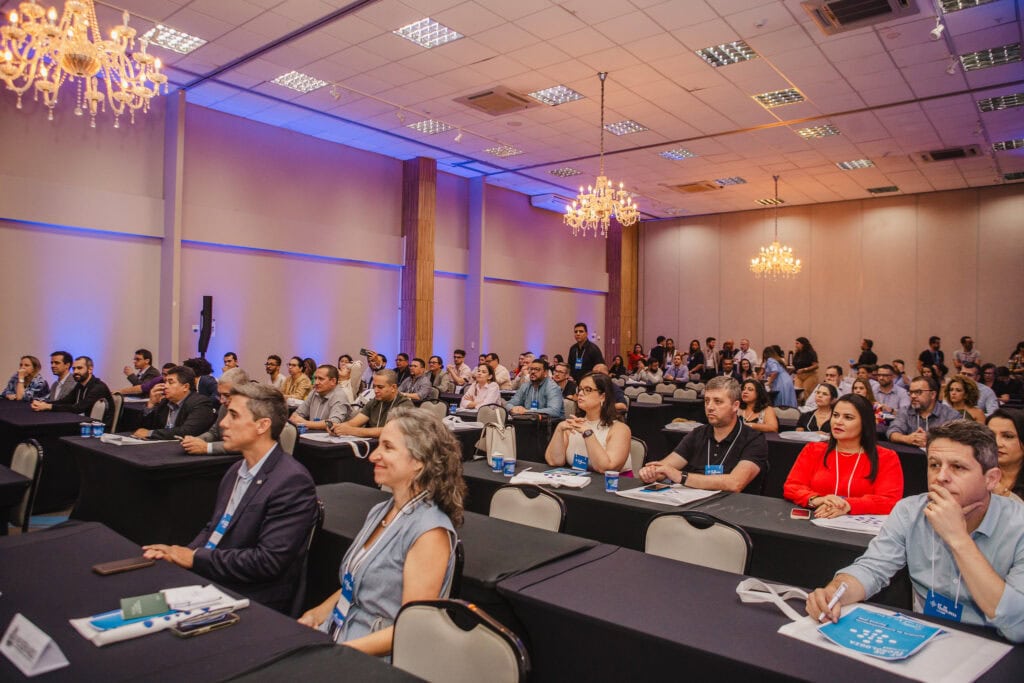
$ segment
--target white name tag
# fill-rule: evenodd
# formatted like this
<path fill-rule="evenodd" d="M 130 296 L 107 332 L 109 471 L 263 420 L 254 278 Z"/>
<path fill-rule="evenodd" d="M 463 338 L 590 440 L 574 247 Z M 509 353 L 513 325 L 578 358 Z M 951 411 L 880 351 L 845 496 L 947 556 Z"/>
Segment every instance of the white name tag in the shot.
<path fill-rule="evenodd" d="M 18 612 L 14 617 L 0 641 L 0 651 L 26 676 L 30 677 L 64 667 L 69 664 L 59 647 L 50 637 Z"/>

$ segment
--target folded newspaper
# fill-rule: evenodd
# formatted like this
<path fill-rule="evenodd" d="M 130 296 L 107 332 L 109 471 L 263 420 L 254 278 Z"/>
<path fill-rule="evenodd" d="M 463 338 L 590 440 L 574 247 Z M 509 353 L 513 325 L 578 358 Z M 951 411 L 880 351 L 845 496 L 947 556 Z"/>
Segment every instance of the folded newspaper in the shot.
<path fill-rule="evenodd" d="M 214 611 L 221 612 L 239 610 L 249 606 L 248 598 L 235 600 L 212 585 L 203 587 L 193 586 L 162 590 L 170 610 L 166 613 L 135 619 L 125 619 L 120 609 L 68 621 L 85 638 L 98 647 L 139 637 L 167 629 L 185 619 Z M 188 608 L 174 609 L 175 605 L 182 608 L 187 604 Z"/>

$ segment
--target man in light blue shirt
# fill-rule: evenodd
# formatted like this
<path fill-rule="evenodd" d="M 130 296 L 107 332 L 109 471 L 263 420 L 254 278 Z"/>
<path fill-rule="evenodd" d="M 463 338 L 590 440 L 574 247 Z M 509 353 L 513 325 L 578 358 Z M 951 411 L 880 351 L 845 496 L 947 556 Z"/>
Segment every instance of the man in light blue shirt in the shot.
<path fill-rule="evenodd" d="M 813 618 L 837 620 L 842 606 L 866 600 L 883 588 L 904 565 L 908 568 L 914 591 L 914 609 L 925 614 L 961 622 L 992 627 L 1011 642 L 1024 642 L 1024 505 L 992 492 L 1001 479 L 995 437 L 987 427 L 971 421 L 957 420 L 931 429 L 928 434 L 928 470 L 929 492 L 899 501 L 868 549 L 854 564 L 839 571 L 830 584 L 813 592 L 807 600 L 807 611 Z M 830 608 L 828 603 L 843 582 L 848 586 L 837 605 Z"/>
<path fill-rule="evenodd" d="M 562 418 L 564 414 L 563 394 L 560 388 L 548 375 L 549 364 L 541 359 L 532 360 L 527 368 L 530 381 L 520 386 L 513 398 L 508 401 L 509 412 L 514 415 L 520 415 L 528 412 L 533 413 L 544 414 L 554 418 Z"/>

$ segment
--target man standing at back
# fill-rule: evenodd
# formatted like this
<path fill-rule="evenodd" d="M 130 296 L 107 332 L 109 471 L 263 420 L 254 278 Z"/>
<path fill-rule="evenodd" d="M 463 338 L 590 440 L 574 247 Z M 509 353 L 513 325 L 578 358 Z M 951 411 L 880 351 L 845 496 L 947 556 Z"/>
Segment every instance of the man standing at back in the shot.
<path fill-rule="evenodd" d="M 167 560 L 281 612 L 289 612 L 299 580 L 306 542 L 316 516 L 316 494 L 313 481 L 306 468 L 285 453 L 277 442 L 289 413 L 281 392 L 266 385 L 249 384 L 237 386 L 232 390 L 226 416 L 221 424 L 226 450 L 243 454 L 243 460 L 231 467 L 222 479 L 211 520 L 188 546 L 148 545 L 143 548 L 146 557 Z"/>
<path fill-rule="evenodd" d="M 941 339 L 937 336 L 931 336 L 929 339 L 929 346 L 919 354 L 917 364 L 918 374 L 921 374 L 924 365 L 935 366 L 944 365 L 944 353 L 941 349 Z"/>
<path fill-rule="evenodd" d="M 603 355 L 599 347 L 588 339 L 588 329 L 586 324 L 582 322 L 576 322 L 573 331 L 575 342 L 569 349 L 566 362 L 570 369 L 571 376 L 577 384 L 582 376 L 592 371 L 595 365 L 604 363 Z"/>

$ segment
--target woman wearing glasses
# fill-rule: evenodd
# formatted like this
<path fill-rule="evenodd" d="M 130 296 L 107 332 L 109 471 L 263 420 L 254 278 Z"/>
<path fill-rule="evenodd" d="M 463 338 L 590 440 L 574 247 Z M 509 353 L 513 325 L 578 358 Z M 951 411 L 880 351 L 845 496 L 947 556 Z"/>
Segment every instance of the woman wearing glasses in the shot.
<path fill-rule="evenodd" d="M 619 420 L 615 405 L 613 384 L 607 375 L 590 373 L 581 378 L 576 399 L 578 411 L 583 417 L 570 417 L 558 424 L 545 452 L 545 461 L 553 466 L 595 471 L 601 473 L 607 471 L 632 471 L 629 459 L 631 431 L 627 425 Z"/>

